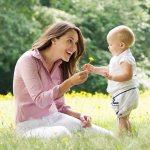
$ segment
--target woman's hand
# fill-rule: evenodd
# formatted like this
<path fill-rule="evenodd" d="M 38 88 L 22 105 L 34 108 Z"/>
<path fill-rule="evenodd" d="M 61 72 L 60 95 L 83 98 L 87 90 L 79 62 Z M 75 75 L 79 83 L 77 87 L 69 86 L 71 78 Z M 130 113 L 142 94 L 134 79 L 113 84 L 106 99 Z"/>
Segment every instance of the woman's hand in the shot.
<path fill-rule="evenodd" d="M 68 79 L 69 81 L 70 79 L 70 81 L 72 85 L 72 86 L 77 85 L 83 83 L 87 80 L 88 76 L 88 71 L 86 70 L 84 71 L 82 71 L 75 74 Z"/>
<path fill-rule="evenodd" d="M 88 63 L 88 64 L 83 65 L 82 68 L 84 70 L 88 70 L 86 71 L 93 72 L 94 70 L 94 66 Z"/>
<path fill-rule="evenodd" d="M 75 85 L 77 85 L 83 83 L 87 80 L 88 76 L 88 71 L 83 71 L 79 72 L 75 74 L 63 82 L 59 85 L 59 91 L 57 97 L 58 98 L 64 95 L 65 93 L 66 92 L 72 87 Z"/>
<path fill-rule="evenodd" d="M 89 116 L 81 114 L 79 118 L 80 119 L 82 123 L 82 127 L 84 128 L 91 127 L 92 124 L 91 123 L 92 118 Z"/>
<path fill-rule="evenodd" d="M 68 115 L 72 116 L 80 120 L 81 122 L 82 127 L 84 128 L 91 127 L 92 123 L 91 125 L 91 120 L 92 120 L 90 116 L 84 115 L 71 109 L 65 109 L 63 113 L 67 114 Z"/>

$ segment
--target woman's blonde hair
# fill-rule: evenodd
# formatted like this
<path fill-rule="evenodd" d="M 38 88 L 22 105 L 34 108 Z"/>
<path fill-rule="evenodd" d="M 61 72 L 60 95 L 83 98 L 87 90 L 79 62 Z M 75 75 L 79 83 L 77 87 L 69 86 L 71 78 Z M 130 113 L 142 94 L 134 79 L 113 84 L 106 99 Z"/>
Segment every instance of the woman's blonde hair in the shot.
<path fill-rule="evenodd" d="M 67 79 L 68 77 L 72 75 L 76 72 L 77 66 L 79 62 L 79 60 L 81 56 L 85 50 L 85 44 L 84 46 L 83 36 L 79 28 L 74 25 L 74 24 L 66 22 L 58 22 L 60 23 L 55 23 L 47 28 L 43 34 L 32 46 L 32 50 L 37 49 L 40 51 L 42 51 L 46 49 L 46 48 L 51 46 L 53 37 L 54 38 L 59 38 L 64 35 L 69 31 L 73 29 L 74 30 L 77 32 L 78 36 L 77 50 L 71 57 L 69 61 L 70 62 L 63 62 L 61 65 L 61 67 L 63 71 L 63 80 Z"/>

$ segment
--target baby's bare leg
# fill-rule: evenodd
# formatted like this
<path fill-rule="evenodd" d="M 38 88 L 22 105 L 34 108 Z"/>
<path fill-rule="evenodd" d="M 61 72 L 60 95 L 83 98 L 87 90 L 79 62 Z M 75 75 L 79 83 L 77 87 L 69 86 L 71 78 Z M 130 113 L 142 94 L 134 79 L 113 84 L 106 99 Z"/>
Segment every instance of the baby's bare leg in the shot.
<path fill-rule="evenodd" d="M 122 135 L 122 133 L 127 133 L 131 131 L 131 125 L 129 119 L 129 115 L 122 117 L 119 118 L 119 131 Z"/>

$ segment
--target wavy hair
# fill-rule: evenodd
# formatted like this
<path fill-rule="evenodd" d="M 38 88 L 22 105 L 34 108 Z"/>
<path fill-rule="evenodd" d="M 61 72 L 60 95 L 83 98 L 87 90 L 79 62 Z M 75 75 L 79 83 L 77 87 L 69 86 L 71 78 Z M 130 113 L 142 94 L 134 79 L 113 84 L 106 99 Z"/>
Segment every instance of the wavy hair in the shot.
<path fill-rule="evenodd" d="M 47 28 L 40 38 L 36 41 L 34 42 L 32 46 L 32 50 L 35 49 L 39 49 L 37 50 L 41 51 L 45 50 L 48 47 L 50 47 L 52 43 L 52 39 L 55 38 L 59 38 L 64 35 L 69 31 L 73 29 L 74 30 L 77 32 L 78 36 L 77 50 L 71 57 L 68 63 L 63 61 L 63 64 L 62 62 L 61 66 L 63 73 L 63 80 L 67 79 L 68 77 L 72 75 L 76 72 L 79 61 L 81 56 L 85 50 L 85 44 L 84 46 L 83 36 L 79 28 L 74 25 L 74 24 L 66 22 L 58 22 L 60 23 L 55 23 L 52 25 L 47 27 Z"/>

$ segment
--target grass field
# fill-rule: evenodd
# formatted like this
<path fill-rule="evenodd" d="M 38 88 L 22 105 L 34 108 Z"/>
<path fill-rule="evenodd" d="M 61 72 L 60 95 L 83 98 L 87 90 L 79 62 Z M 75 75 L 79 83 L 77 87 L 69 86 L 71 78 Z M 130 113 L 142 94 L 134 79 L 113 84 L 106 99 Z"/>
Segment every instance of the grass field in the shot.
<path fill-rule="evenodd" d="M 140 96 L 139 107 L 131 113 L 131 123 L 132 121 L 134 131 L 135 131 L 133 136 L 118 137 L 117 139 L 111 139 L 107 137 L 97 136 L 99 135 L 94 135 L 90 136 L 85 133 L 77 133 L 70 138 L 68 137 L 53 139 L 39 139 L 31 138 L 27 139 L 21 138 L 23 139 L 19 139 L 15 136 L 15 132 L 14 130 L 15 126 L 14 121 L 14 104 L 13 97 L 9 94 L 5 96 L 0 95 L 0 150 L 59 150 L 116 150 L 150 150 L 150 101 L 149 99 L 150 95 L 150 91 L 146 91 L 145 93 L 141 93 Z M 80 92 L 82 93 L 77 93 L 73 92 L 72 94 L 66 94 L 66 103 L 76 110 L 90 115 L 93 119 L 93 123 L 113 131 L 115 133 L 117 133 L 117 122 L 116 117 L 114 113 L 110 107 L 110 97 L 106 95 L 100 94 L 91 95 L 90 93 Z"/>

